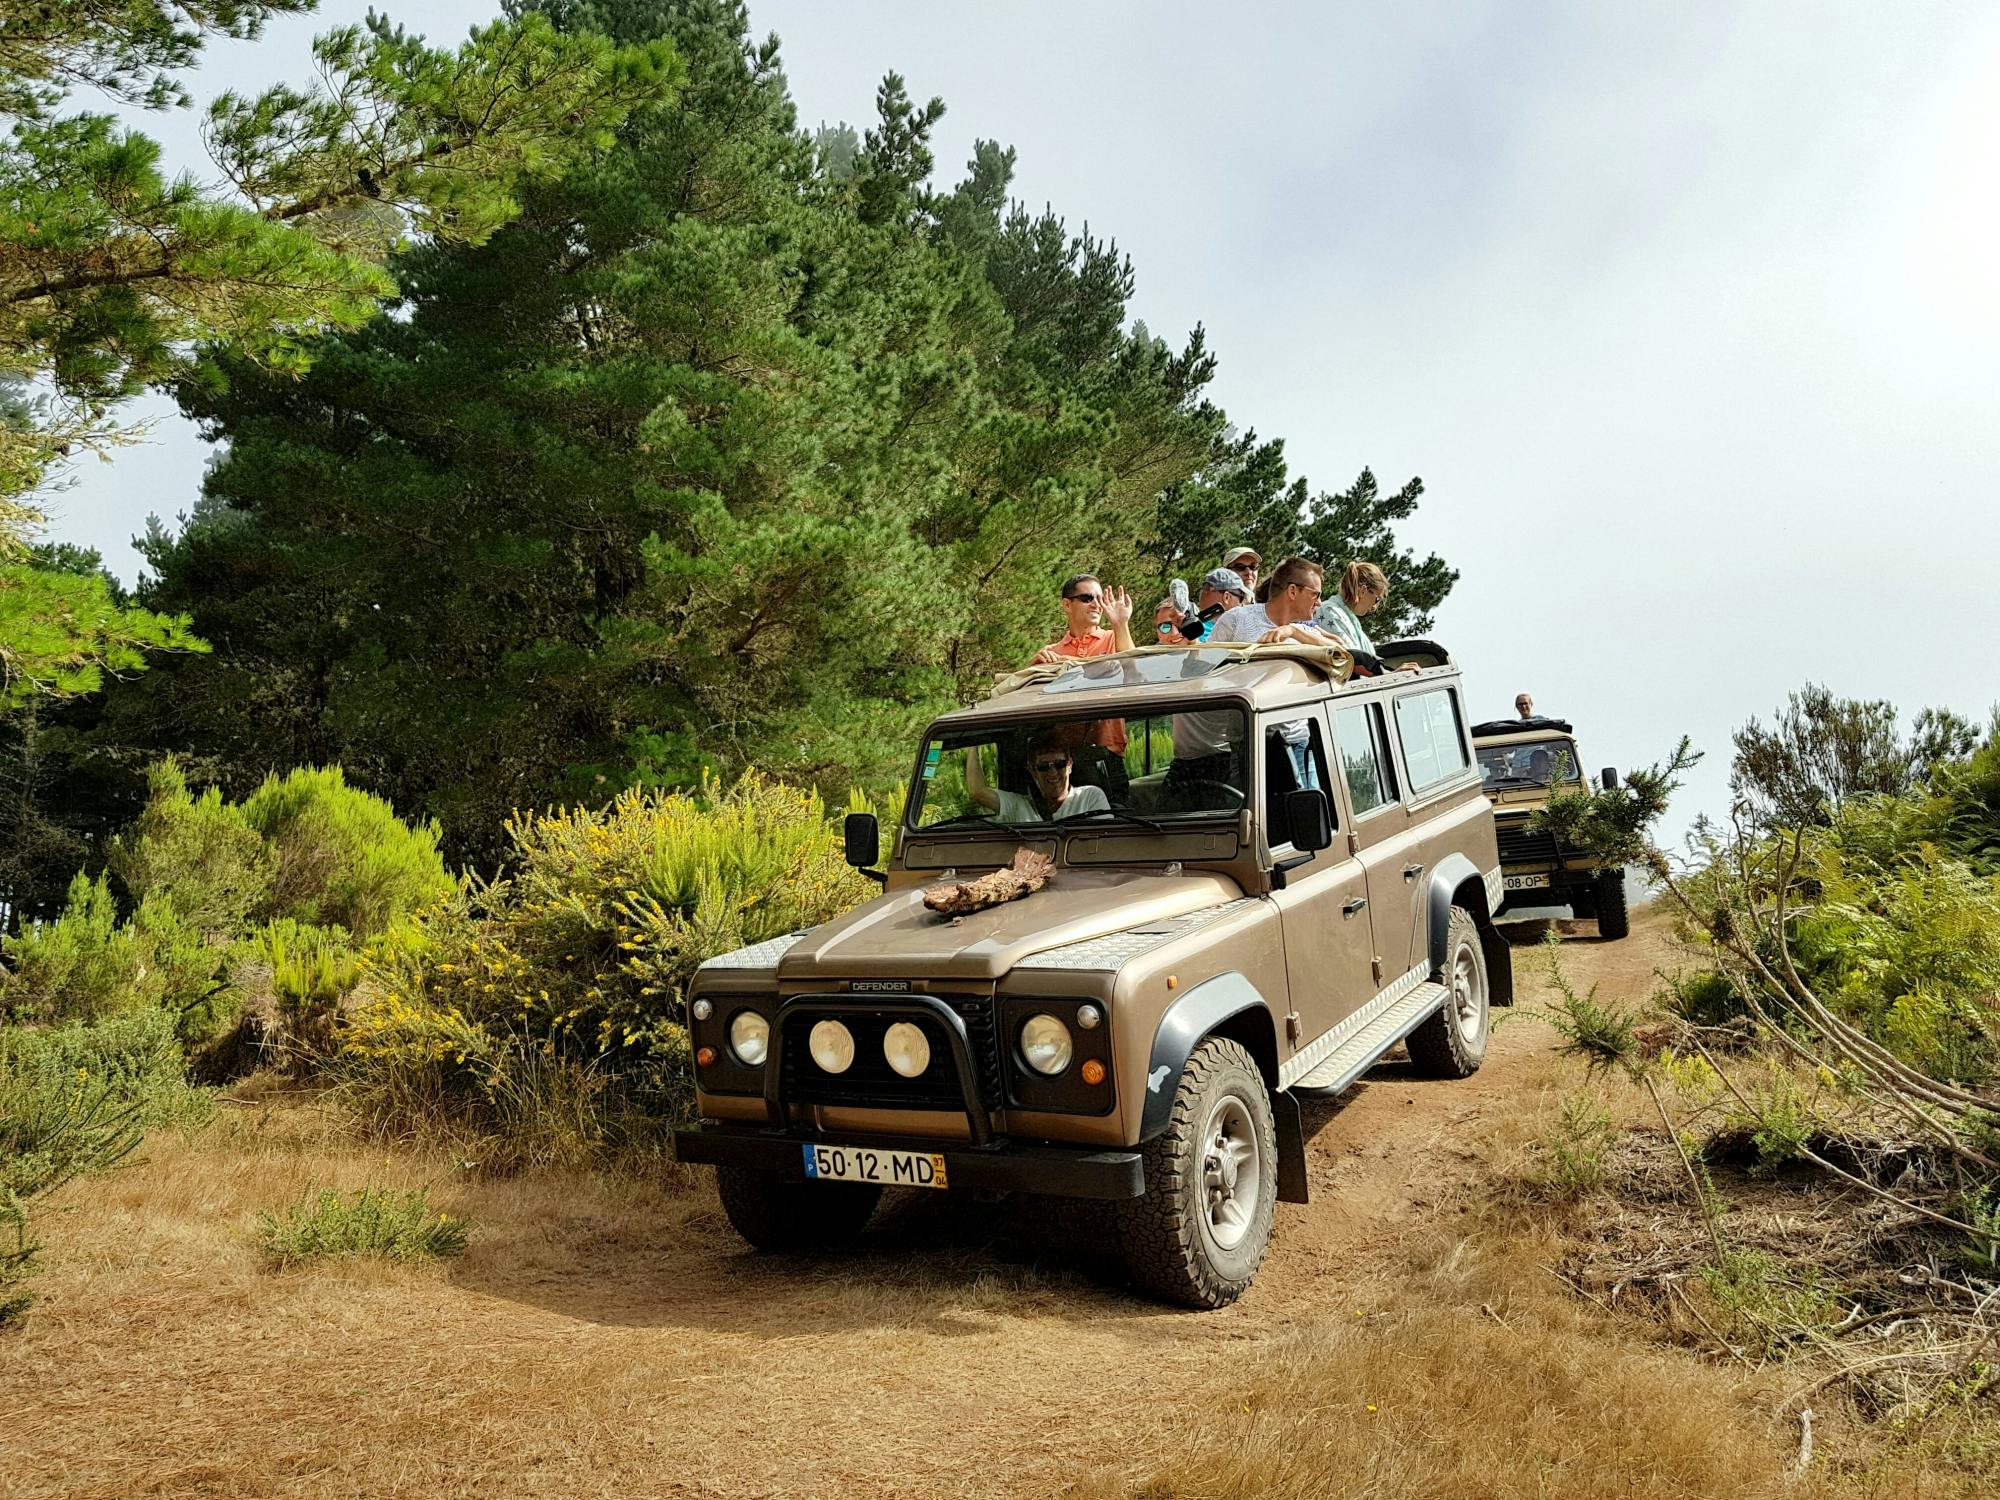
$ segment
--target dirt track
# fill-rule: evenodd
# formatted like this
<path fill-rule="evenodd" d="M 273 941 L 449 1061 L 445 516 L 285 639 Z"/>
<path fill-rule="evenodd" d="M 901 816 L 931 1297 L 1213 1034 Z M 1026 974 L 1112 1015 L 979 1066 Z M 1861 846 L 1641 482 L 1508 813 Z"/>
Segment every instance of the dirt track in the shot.
<path fill-rule="evenodd" d="M 1121 1454 L 1165 1451 L 1215 1386 L 1204 1375 L 1220 1355 L 1349 1308 L 1363 1316 L 1393 1294 L 1397 1244 L 1460 1206 L 1485 1170 L 1482 1143 L 1526 1130 L 1551 1071 L 1549 1030 L 1528 1018 L 1500 1025 L 1481 1073 L 1457 1084 L 1417 1082 L 1391 1060 L 1335 1103 L 1307 1106 L 1313 1204 L 1280 1206 L 1275 1247 L 1251 1293 L 1232 1309 L 1200 1316 L 1136 1300 L 1021 1216 L 915 1193 L 887 1208 L 856 1254 L 823 1262 L 756 1257 L 731 1237 L 709 1193 L 537 1182 L 455 1186 L 449 1192 L 484 1228 L 465 1261 L 443 1273 L 364 1267 L 273 1274 L 258 1267 L 248 1231 L 258 1209 L 334 1179 L 426 1180 L 406 1163 L 329 1141 L 282 1141 L 272 1119 L 237 1124 L 237 1145 L 160 1145 L 147 1165 L 85 1189 L 85 1211 L 46 1223 L 52 1251 L 42 1306 L 26 1334 L 0 1342 L 0 1495 L 608 1494 L 825 1496 L 1046 1495 Z M 1625 943 L 1601 944 L 1580 932 L 1564 949 L 1572 977 L 1613 994 L 1642 995 L 1663 949 L 1656 923 L 1643 921 Z M 1538 954 L 1515 950 L 1521 1000 L 1531 1005 L 1543 990 Z"/>

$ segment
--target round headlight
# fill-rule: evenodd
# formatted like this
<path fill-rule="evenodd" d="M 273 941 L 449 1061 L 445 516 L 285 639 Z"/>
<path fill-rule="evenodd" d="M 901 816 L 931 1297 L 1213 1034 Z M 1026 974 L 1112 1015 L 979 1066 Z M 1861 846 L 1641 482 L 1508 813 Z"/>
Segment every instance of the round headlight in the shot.
<path fill-rule="evenodd" d="M 1023 1026 L 1020 1039 L 1021 1053 L 1031 1068 L 1042 1074 L 1052 1076 L 1062 1073 L 1069 1066 L 1073 1051 L 1072 1039 L 1067 1026 L 1057 1017 L 1041 1012 L 1029 1018 Z"/>
<path fill-rule="evenodd" d="M 730 1019 L 728 1031 L 730 1049 L 740 1064 L 750 1067 L 761 1066 L 768 1054 L 770 1028 L 768 1020 L 757 1012 L 745 1010 L 737 1013 Z"/>
<path fill-rule="evenodd" d="M 853 1035 L 843 1023 L 832 1019 L 823 1019 L 814 1025 L 809 1036 L 809 1049 L 814 1060 L 824 1072 L 836 1074 L 846 1071 L 854 1061 L 856 1049 Z"/>
<path fill-rule="evenodd" d="M 928 1068 L 931 1060 L 931 1051 L 929 1043 L 921 1028 L 911 1022 L 899 1021 L 890 1026 L 884 1036 L 883 1051 L 885 1059 L 894 1071 L 905 1078 L 916 1078 Z"/>

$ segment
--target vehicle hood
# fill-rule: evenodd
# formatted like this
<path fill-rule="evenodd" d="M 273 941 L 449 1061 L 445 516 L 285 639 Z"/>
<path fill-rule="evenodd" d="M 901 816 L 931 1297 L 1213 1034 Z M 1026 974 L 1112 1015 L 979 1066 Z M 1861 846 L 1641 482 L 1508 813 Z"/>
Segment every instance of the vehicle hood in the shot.
<path fill-rule="evenodd" d="M 922 888 L 890 892 L 805 934 L 780 960 L 776 974 L 784 982 L 862 978 L 956 979 L 992 982 L 1030 955 L 1223 903 L 1243 895 L 1234 881 L 1208 872 L 1183 874 L 1061 867 L 1047 886 L 1027 897 L 953 919 L 924 908 Z"/>

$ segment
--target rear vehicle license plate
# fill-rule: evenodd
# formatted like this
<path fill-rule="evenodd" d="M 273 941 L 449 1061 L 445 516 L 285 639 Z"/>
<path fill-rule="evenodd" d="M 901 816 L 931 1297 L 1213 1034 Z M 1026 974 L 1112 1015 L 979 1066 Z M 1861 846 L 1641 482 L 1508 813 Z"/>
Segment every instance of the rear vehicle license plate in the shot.
<path fill-rule="evenodd" d="M 880 1185 L 943 1189 L 948 1186 L 945 1157 L 934 1153 L 808 1144 L 803 1146 L 805 1175 L 810 1179 L 867 1183 Z"/>
<path fill-rule="evenodd" d="M 1536 874 L 1538 875 L 1516 875 L 1506 876 L 1504 880 L 1504 888 L 1510 890 L 1518 890 L 1547 888 L 1550 884 L 1549 876 Z"/>

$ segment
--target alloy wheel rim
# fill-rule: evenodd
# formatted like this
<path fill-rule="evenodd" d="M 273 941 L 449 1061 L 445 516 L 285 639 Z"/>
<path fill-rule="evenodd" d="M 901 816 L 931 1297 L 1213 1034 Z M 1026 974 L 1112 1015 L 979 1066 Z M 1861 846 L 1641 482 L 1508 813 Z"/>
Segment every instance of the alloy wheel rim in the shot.
<path fill-rule="evenodd" d="M 1463 943 L 1456 952 L 1452 971 L 1451 986 L 1454 1015 L 1461 1035 L 1470 1040 L 1477 1039 L 1484 1026 L 1484 995 L 1476 957 L 1469 945 Z"/>
<path fill-rule="evenodd" d="M 1261 1163 L 1262 1149 L 1250 1112 L 1241 1099 L 1230 1095 L 1216 1102 L 1201 1136 L 1204 1209 L 1202 1220 L 1206 1234 L 1219 1250 L 1234 1250 L 1246 1239 L 1256 1221 L 1263 1191 Z"/>

